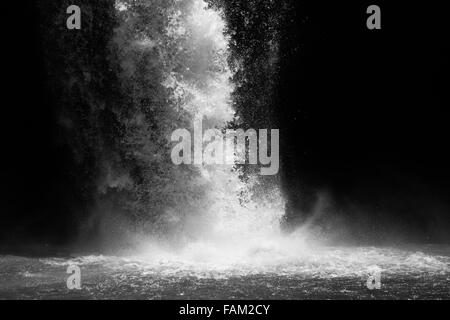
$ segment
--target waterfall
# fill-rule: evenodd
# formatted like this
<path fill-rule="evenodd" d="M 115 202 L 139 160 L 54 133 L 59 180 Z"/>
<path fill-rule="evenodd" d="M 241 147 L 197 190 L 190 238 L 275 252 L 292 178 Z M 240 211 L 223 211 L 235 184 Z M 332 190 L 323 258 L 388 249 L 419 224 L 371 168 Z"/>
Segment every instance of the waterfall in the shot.
<path fill-rule="evenodd" d="M 248 255 L 250 251 L 258 251 L 268 240 L 281 235 L 280 224 L 284 214 L 284 202 L 280 191 L 276 187 L 262 197 L 256 197 L 251 193 L 252 186 L 258 183 L 258 176 L 251 177 L 245 182 L 240 179 L 240 171 L 232 165 L 198 165 L 194 168 L 199 172 L 197 184 L 203 185 L 206 191 L 196 201 L 196 205 L 189 204 L 190 212 L 181 214 L 170 210 L 170 216 L 186 216 L 182 230 L 190 236 L 183 237 L 182 251 L 196 259 L 204 258 L 209 259 L 213 256 L 226 256 L 226 259 L 241 259 Z M 226 25 L 220 13 L 208 7 L 204 0 L 192 0 L 189 6 L 184 7 L 187 12 L 174 11 L 167 32 L 178 41 L 185 43 L 191 59 L 185 59 L 186 65 L 181 66 L 179 73 L 168 73 L 164 85 L 173 90 L 173 100 L 183 101 L 181 108 L 190 115 L 192 129 L 195 121 L 201 121 L 203 130 L 213 129 L 224 130 L 235 115 L 232 105 L 232 95 L 234 87 L 231 79 L 233 75 L 228 64 L 229 54 L 228 50 L 229 40 L 225 34 Z M 234 153 L 227 156 L 236 157 Z"/>

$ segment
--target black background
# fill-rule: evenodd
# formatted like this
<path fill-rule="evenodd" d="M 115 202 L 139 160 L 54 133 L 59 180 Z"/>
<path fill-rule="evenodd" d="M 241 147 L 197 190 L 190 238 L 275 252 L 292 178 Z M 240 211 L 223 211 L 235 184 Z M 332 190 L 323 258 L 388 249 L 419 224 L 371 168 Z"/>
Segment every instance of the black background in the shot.
<path fill-rule="evenodd" d="M 186 301 L 116 301 L 112 302 L 108 301 L 101 302 L 79 301 L 74 301 L 58 302 L 63 309 L 63 304 L 67 304 L 67 308 L 75 308 L 79 310 L 88 310 L 91 315 L 97 316 L 104 315 L 109 312 L 114 315 L 123 314 L 125 317 L 129 312 L 127 306 L 131 306 L 136 310 L 142 309 L 142 313 L 146 313 L 153 316 L 158 316 L 170 319 L 198 319 L 198 316 L 179 316 L 180 308 L 184 307 L 188 304 L 195 307 L 213 307 L 216 309 L 223 309 L 224 305 L 240 304 L 242 306 L 251 304 L 256 305 L 270 305 L 270 311 L 268 316 L 253 316 L 249 315 L 243 316 L 224 315 L 219 313 L 213 314 L 209 319 L 246 319 L 252 317 L 256 319 L 275 319 L 295 317 L 305 314 L 313 314 L 317 316 L 328 316 L 331 309 L 334 315 L 344 316 L 350 319 L 357 318 L 371 310 L 377 310 L 382 315 L 386 314 L 407 316 L 415 314 L 422 308 L 433 308 L 433 310 L 440 310 L 444 313 L 444 309 L 447 305 L 443 302 L 379 301 L 360 301 L 356 302 L 350 301 L 345 302 L 341 301 L 249 301 L 214 301 L 210 302 Z M 54 313 L 49 313 L 48 308 L 54 308 L 53 302 L 24 302 L 30 304 L 30 308 L 21 308 L 13 302 L 7 302 L 9 305 L 4 304 L 2 307 L 8 306 L 18 314 L 28 315 L 32 309 L 33 314 L 44 314 L 51 317 Z"/>
<path fill-rule="evenodd" d="M 319 191 L 327 190 L 347 215 L 355 214 L 344 209 L 350 206 L 360 207 L 377 219 L 379 228 L 393 220 L 426 241 L 448 241 L 450 174 L 448 143 L 449 69 L 448 12 L 442 2 L 380 1 L 295 1 L 296 12 L 295 19 L 286 22 L 281 44 L 280 104 L 278 108 L 281 122 L 284 188 L 290 200 L 289 210 L 292 217 L 310 212 Z M 66 240 L 73 218 L 66 209 L 72 189 L 66 178 L 68 152 L 58 147 L 57 128 L 54 112 L 57 108 L 51 101 L 45 78 L 41 44 L 37 36 L 39 21 L 32 0 L 2 4 L 2 60 L 2 104 L 0 134 L 1 139 L 0 176 L 1 181 L 0 200 L 0 242 L 11 243 L 26 239 L 50 241 L 60 243 Z M 366 25 L 366 8 L 371 4 L 378 4 L 382 11 L 382 30 L 367 30 Z"/>
<path fill-rule="evenodd" d="M 448 239 L 449 161 L 448 145 L 449 131 L 449 52 L 448 11 L 442 2 L 380 1 L 307 1 L 296 2 L 297 17 L 286 32 L 281 52 L 284 60 L 281 89 L 281 110 L 284 144 L 283 148 L 285 188 L 290 196 L 292 216 L 312 211 L 319 192 L 325 191 L 331 194 L 343 212 L 355 220 L 362 210 L 366 212 L 364 219 L 377 230 L 397 224 L 399 228 L 391 231 L 410 233 L 422 241 Z M 380 5 L 382 14 L 382 30 L 368 30 L 366 26 L 366 9 L 371 4 Z"/>

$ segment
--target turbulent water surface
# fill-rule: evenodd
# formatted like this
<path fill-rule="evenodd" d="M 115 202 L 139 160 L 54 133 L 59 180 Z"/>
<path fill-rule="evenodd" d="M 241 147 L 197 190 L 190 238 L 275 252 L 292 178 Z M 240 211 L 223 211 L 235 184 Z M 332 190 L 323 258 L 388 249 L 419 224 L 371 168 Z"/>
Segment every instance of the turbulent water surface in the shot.
<path fill-rule="evenodd" d="M 147 254 L 132 257 L 96 256 L 83 256 L 67 258 L 32 258 L 12 256 L 0 256 L 0 299 L 14 299 L 287 299 L 370 299 L 374 298 L 413 299 L 448 299 L 450 295 L 450 248 L 441 246 L 425 246 L 412 249 L 402 249 L 363 247 L 326 247 L 300 250 L 295 257 L 291 252 L 281 250 L 268 244 L 255 247 L 245 260 L 226 252 L 222 257 L 209 254 L 207 248 L 199 251 L 197 247 L 166 255 L 154 250 Z M 67 289 L 66 281 L 69 275 L 65 273 L 69 265 L 78 265 L 81 269 L 82 289 L 71 291 Z M 382 290 L 370 291 L 366 286 L 368 269 L 375 265 L 382 269 Z"/>

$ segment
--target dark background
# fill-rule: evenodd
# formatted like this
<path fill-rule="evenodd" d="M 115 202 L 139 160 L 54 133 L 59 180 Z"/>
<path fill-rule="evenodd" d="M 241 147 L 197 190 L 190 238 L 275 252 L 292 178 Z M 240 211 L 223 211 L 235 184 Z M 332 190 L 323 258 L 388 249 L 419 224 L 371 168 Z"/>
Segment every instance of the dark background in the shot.
<path fill-rule="evenodd" d="M 284 23 L 280 49 L 281 65 L 278 113 L 280 117 L 282 136 L 283 185 L 288 198 L 288 214 L 292 224 L 311 214 L 319 193 L 325 191 L 332 195 L 339 212 L 357 225 L 368 223 L 376 235 L 380 229 L 409 234 L 408 238 L 423 241 L 448 241 L 450 179 L 448 144 L 449 69 L 448 10 L 437 1 L 416 3 L 409 1 L 292 1 L 295 11 Z M 79 200 L 68 172 L 73 166 L 69 158 L 70 152 L 59 145 L 58 128 L 54 111 L 60 107 L 51 99 L 51 88 L 47 88 L 42 53 L 42 44 L 39 40 L 39 16 L 32 1 L 3 4 L 1 24 L 2 36 L 2 105 L 0 135 L 2 140 L 0 163 L 0 243 L 16 243 L 20 241 L 39 241 L 63 243 L 73 237 L 73 227 L 77 220 L 73 208 Z M 366 25 L 366 8 L 371 4 L 380 5 L 382 12 L 382 30 L 367 30 Z"/>
<path fill-rule="evenodd" d="M 1 94 L 2 104 L 0 135 L 2 141 L 0 163 L 1 188 L 0 193 L 0 244 L 14 245 L 22 243 L 30 244 L 43 243 L 62 244 L 73 238 L 77 228 L 75 215 L 77 203 L 81 196 L 76 194 L 74 182 L 72 177 L 74 173 L 70 150 L 60 142 L 62 138 L 57 121 L 57 113 L 61 108 L 53 94 L 45 64 L 41 28 L 43 17 L 37 6 L 37 1 L 25 1 L 5 3 L 1 10 L 2 48 L 1 52 L 2 70 Z"/>
<path fill-rule="evenodd" d="M 337 207 L 356 224 L 368 224 L 377 230 L 389 229 L 394 233 L 413 233 L 412 237 L 425 241 L 449 239 L 449 156 L 448 149 L 449 127 L 449 40 L 447 9 L 442 2 L 380 1 L 305 1 L 295 3 L 297 15 L 292 23 L 287 23 L 281 51 L 283 56 L 281 95 L 281 122 L 284 127 L 284 166 L 285 190 L 290 194 L 290 217 L 304 219 L 304 212 L 311 213 L 319 192 L 327 192 L 334 197 Z M 366 9 L 371 4 L 380 5 L 382 14 L 382 30 L 368 30 L 366 26 Z"/>

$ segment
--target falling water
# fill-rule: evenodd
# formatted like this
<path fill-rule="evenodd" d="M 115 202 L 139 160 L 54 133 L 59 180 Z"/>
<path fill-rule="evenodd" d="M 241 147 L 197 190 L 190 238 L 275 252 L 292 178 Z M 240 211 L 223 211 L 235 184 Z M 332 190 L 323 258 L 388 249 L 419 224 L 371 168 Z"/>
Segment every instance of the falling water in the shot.
<path fill-rule="evenodd" d="M 251 186 L 240 179 L 238 170 L 231 165 L 196 166 L 200 173 L 201 183 L 207 185 L 207 191 L 198 204 L 197 209 L 205 214 L 196 213 L 189 223 L 188 229 L 196 235 L 176 254 L 195 262 L 242 261 L 251 256 L 250 252 L 259 250 L 267 244 L 267 240 L 280 236 L 280 224 L 284 211 L 283 199 L 276 189 L 264 199 L 253 200 L 242 205 L 242 197 L 249 198 Z M 203 130 L 214 129 L 224 130 L 234 117 L 231 100 L 231 95 L 234 89 L 231 79 L 232 73 L 228 65 L 228 40 L 225 34 L 225 24 L 219 13 L 209 8 L 203 0 L 194 0 L 186 19 L 180 20 L 175 17 L 168 32 L 175 37 L 188 37 L 194 52 L 195 61 L 184 68 L 188 71 L 181 77 L 170 73 L 166 81 L 167 86 L 174 88 L 175 99 L 188 96 L 189 98 L 182 108 L 190 114 L 193 121 L 202 121 Z M 144 243 L 141 247 L 142 251 L 150 260 L 156 258 L 151 244 Z"/>

